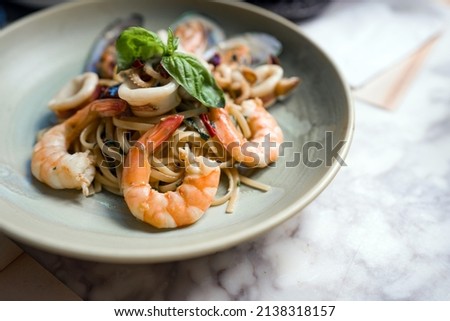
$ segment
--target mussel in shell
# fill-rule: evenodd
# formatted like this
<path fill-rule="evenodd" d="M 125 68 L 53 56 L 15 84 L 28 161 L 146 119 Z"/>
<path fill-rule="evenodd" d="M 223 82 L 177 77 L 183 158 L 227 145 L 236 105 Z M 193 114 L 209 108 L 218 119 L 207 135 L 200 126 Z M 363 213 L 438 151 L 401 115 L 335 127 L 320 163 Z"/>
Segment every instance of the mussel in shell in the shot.
<path fill-rule="evenodd" d="M 266 33 L 258 32 L 249 32 L 231 37 L 206 51 L 203 55 L 203 58 L 208 61 L 214 58 L 214 56 L 219 55 L 221 62 L 230 63 L 236 62 L 237 63 L 249 66 L 255 66 L 267 63 L 271 63 L 274 57 L 278 57 L 282 50 L 282 45 L 280 41 L 273 36 Z"/>
<path fill-rule="evenodd" d="M 221 27 L 212 19 L 202 14 L 195 12 L 186 12 L 170 26 L 174 33 L 179 39 L 180 49 L 201 56 L 208 50 L 225 40 L 225 33 Z"/>
<path fill-rule="evenodd" d="M 131 26 L 143 26 L 143 17 L 140 15 L 135 13 L 125 18 L 115 20 L 102 31 L 95 40 L 87 59 L 84 68 L 84 72 L 95 72 L 102 78 L 111 79 L 114 74 L 114 69 L 116 65 L 116 55 L 115 42 L 122 31 Z"/>

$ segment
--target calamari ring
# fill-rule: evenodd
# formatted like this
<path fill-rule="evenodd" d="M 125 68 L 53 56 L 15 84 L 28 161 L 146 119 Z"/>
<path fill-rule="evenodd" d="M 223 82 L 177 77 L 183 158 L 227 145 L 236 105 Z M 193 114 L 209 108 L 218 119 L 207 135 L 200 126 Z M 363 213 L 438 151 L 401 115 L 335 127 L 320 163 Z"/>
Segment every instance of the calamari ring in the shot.
<path fill-rule="evenodd" d="M 65 111 L 76 108 L 80 106 L 88 100 L 94 93 L 99 82 L 99 78 L 97 74 L 93 72 L 86 72 L 70 80 L 50 101 L 48 105 L 50 109 L 56 112 L 59 111 Z"/>
<path fill-rule="evenodd" d="M 132 110 L 135 115 L 141 117 L 148 117 L 161 115 L 169 111 L 179 105 L 181 99 L 178 94 L 177 90 L 180 85 L 173 80 L 162 86 L 145 88 L 132 88 L 126 83 L 121 84 L 118 91 L 119 97 L 129 103 Z M 151 108 L 142 108 L 142 106 L 151 106 Z"/>

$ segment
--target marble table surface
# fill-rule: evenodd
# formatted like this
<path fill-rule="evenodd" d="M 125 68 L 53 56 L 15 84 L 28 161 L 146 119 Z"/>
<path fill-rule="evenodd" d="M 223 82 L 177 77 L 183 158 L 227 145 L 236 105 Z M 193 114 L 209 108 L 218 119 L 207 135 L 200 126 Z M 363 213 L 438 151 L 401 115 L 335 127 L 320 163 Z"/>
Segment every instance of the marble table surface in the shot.
<path fill-rule="evenodd" d="M 259 238 L 216 254 L 184 261 L 159 264 L 124 265 L 89 262 L 51 254 L 24 245 L 24 250 L 84 300 L 450 300 L 450 168 L 450 54 L 450 25 L 448 25 L 396 109 L 387 111 L 356 100 L 356 127 L 353 142 L 346 163 L 329 187 L 311 204 L 288 221 Z"/>

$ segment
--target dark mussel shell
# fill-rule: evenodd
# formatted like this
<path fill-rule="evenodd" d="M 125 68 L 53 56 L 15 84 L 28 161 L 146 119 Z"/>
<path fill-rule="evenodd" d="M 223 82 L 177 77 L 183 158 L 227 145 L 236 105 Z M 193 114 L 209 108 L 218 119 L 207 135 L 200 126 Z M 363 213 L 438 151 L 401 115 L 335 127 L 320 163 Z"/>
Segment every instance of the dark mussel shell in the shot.
<path fill-rule="evenodd" d="M 102 78 L 112 78 L 116 61 L 115 42 L 122 31 L 129 27 L 136 26 L 142 26 L 144 19 L 140 14 L 133 13 L 129 17 L 117 19 L 108 25 L 97 37 L 90 51 L 83 70 L 85 72 L 89 71 L 97 73 Z"/>

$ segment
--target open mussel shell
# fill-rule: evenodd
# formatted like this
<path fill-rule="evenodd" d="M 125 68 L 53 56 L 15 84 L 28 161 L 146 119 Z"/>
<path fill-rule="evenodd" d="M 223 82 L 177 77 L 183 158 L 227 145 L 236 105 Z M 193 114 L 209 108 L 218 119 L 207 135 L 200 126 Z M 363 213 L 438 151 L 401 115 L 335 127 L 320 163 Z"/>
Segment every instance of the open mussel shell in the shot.
<path fill-rule="evenodd" d="M 280 41 L 270 34 L 259 32 L 250 32 L 234 36 L 220 43 L 203 54 L 203 58 L 208 61 L 214 57 L 217 54 L 221 55 L 225 60 L 232 59 L 236 60 L 246 65 L 256 66 L 262 64 L 269 63 L 274 57 L 278 57 L 281 53 L 282 49 L 282 45 Z"/>
<path fill-rule="evenodd" d="M 117 19 L 108 25 L 97 37 L 92 46 L 84 67 L 84 72 L 94 72 L 103 78 L 111 78 L 116 61 L 115 42 L 123 30 L 133 26 L 142 26 L 144 18 L 140 15 L 135 13 L 127 17 Z"/>
<path fill-rule="evenodd" d="M 206 51 L 221 42 L 225 40 L 225 32 L 219 25 L 219 24 L 212 19 L 198 12 L 187 12 L 180 16 L 170 27 L 178 38 L 182 49 L 188 52 L 201 55 Z"/>

